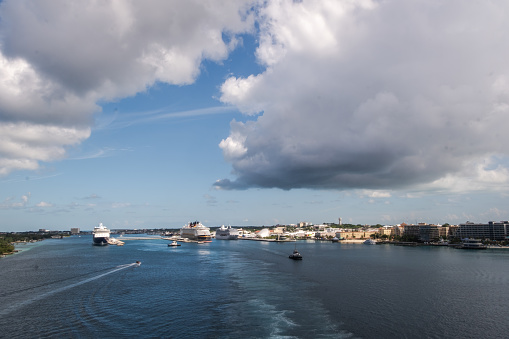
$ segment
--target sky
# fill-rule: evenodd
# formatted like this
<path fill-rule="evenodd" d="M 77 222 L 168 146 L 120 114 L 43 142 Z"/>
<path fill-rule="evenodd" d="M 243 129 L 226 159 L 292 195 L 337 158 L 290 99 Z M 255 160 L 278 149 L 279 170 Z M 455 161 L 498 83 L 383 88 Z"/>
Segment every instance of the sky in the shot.
<path fill-rule="evenodd" d="M 509 148 L 507 140 L 509 113 L 509 1 L 418 0 L 233 0 L 229 1 L 175 0 L 128 1 L 4 0 L 0 2 L 0 231 L 91 229 L 100 222 L 111 228 L 176 228 L 197 219 L 207 226 L 233 225 L 237 226 L 337 222 L 358 224 L 445 223 L 483 222 L 509 220 Z"/>

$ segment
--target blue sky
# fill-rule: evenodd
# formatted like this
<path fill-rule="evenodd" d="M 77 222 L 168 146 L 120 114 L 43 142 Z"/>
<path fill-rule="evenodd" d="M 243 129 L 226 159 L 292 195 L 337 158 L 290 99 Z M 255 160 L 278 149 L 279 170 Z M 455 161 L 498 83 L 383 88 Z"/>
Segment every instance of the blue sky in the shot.
<path fill-rule="evenodd" d="M 355 224 L 454 223 L 508 219 L 509 150 L 504 140 L 509 118 L 509 5 L 495 1 L 468 3 L 461 1 L 220 1 L 77 2 L 5 0 L 0 3 L 0 231 L 83 228 L 88 229 L 101 222 L 112 228 L 176 228 L 195 219 L 209 226 L 290 224 L 305 221 L 316 223 L 342 221 Z"/>

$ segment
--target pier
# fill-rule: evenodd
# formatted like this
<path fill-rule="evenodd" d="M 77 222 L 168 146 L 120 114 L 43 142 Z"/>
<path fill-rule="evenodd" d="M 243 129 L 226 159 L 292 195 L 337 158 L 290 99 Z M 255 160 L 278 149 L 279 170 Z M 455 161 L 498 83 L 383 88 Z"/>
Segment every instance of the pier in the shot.
<path fill-rule="evenodd" d="M 293 239 L 274 239 L 256 238 L 252 238 L 246 237 L 248 238 L 239 237 L 238 240 L 248 240 L 255 241 L 272 242 L 294 242 L 297 240 Z"/>

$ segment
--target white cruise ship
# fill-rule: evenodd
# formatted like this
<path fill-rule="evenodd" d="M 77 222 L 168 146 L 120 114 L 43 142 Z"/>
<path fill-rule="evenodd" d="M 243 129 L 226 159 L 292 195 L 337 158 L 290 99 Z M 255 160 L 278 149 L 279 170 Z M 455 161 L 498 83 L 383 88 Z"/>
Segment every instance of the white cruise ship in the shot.
<path fill-rule="evenodd" d="M 217 229 L 215 234 L 215 238 L 219 240 L 237 240 L 239 235 L 239 233 L 237 229 L 230 226 L 227 227 L 223 225 L 221 227 Z"/>
<path fill-rule="evenodd" d="M 205 226 L 198 221 L 194 221 L 182 227 L 180 234 L 182 238 L 187 238 L 192 240 L 205 241 L 211 241 L 211 236 L 209 228 Z"/>
<path fill-rule="evenodd" d="M 98 226 L 94 227 L 93 234 L 93 245 L 102 246 L 108 245 L 108 243 L 110 236 L 110 230 L 104 226 L 101 222 Z"/>

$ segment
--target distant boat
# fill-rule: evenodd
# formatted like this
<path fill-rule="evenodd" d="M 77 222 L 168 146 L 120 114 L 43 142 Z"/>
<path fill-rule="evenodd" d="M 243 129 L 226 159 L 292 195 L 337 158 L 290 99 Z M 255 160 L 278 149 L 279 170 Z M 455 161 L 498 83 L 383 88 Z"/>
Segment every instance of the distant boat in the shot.
<path fill-rule="evenodd" d="M 138 268 L 141 264 L 141 262 L 140 261 L 136 261 L 135 263 L 137 267 L 138 265 Z"/>
<path fill-rule="evenodd" d="M 169 246 L 167 247 L 172 247 L 181 246 L 181 244 L 178 244 L 178 242 L 174 240 L 175 241 L 173 241 L 167 245 Z"/>
<path fill-rule="evenodd" d="M 290 259 L 295 260 L 302 260 L 302 255 L 298 252 L 299 251 L 295 248 L 292 254 L 290 255 L 289 256 Z"/>
<path fill-rule="evenodd" d="M 335 238 L 332 238 L 332 242 L 339 242 L 339 239 L 337 237 L 333 237 Z"/>
<path fill-rule="evenodd" d="M 482 250 L 487 249 L 487 246 L 482 243 L 481 240 L 477 239 L 470 239 L 466 238 L 468 239 L 463 239 L 462 244 L 462 245 L 456 248 L 463 249 L 469 249 Z"/>
<path fill-rule="evenodd" d="M 363 244 L 372 245 L 376 245 L 376 243 L 373 239 L 369 239 L 365 241 L 364 240 Z"/>

